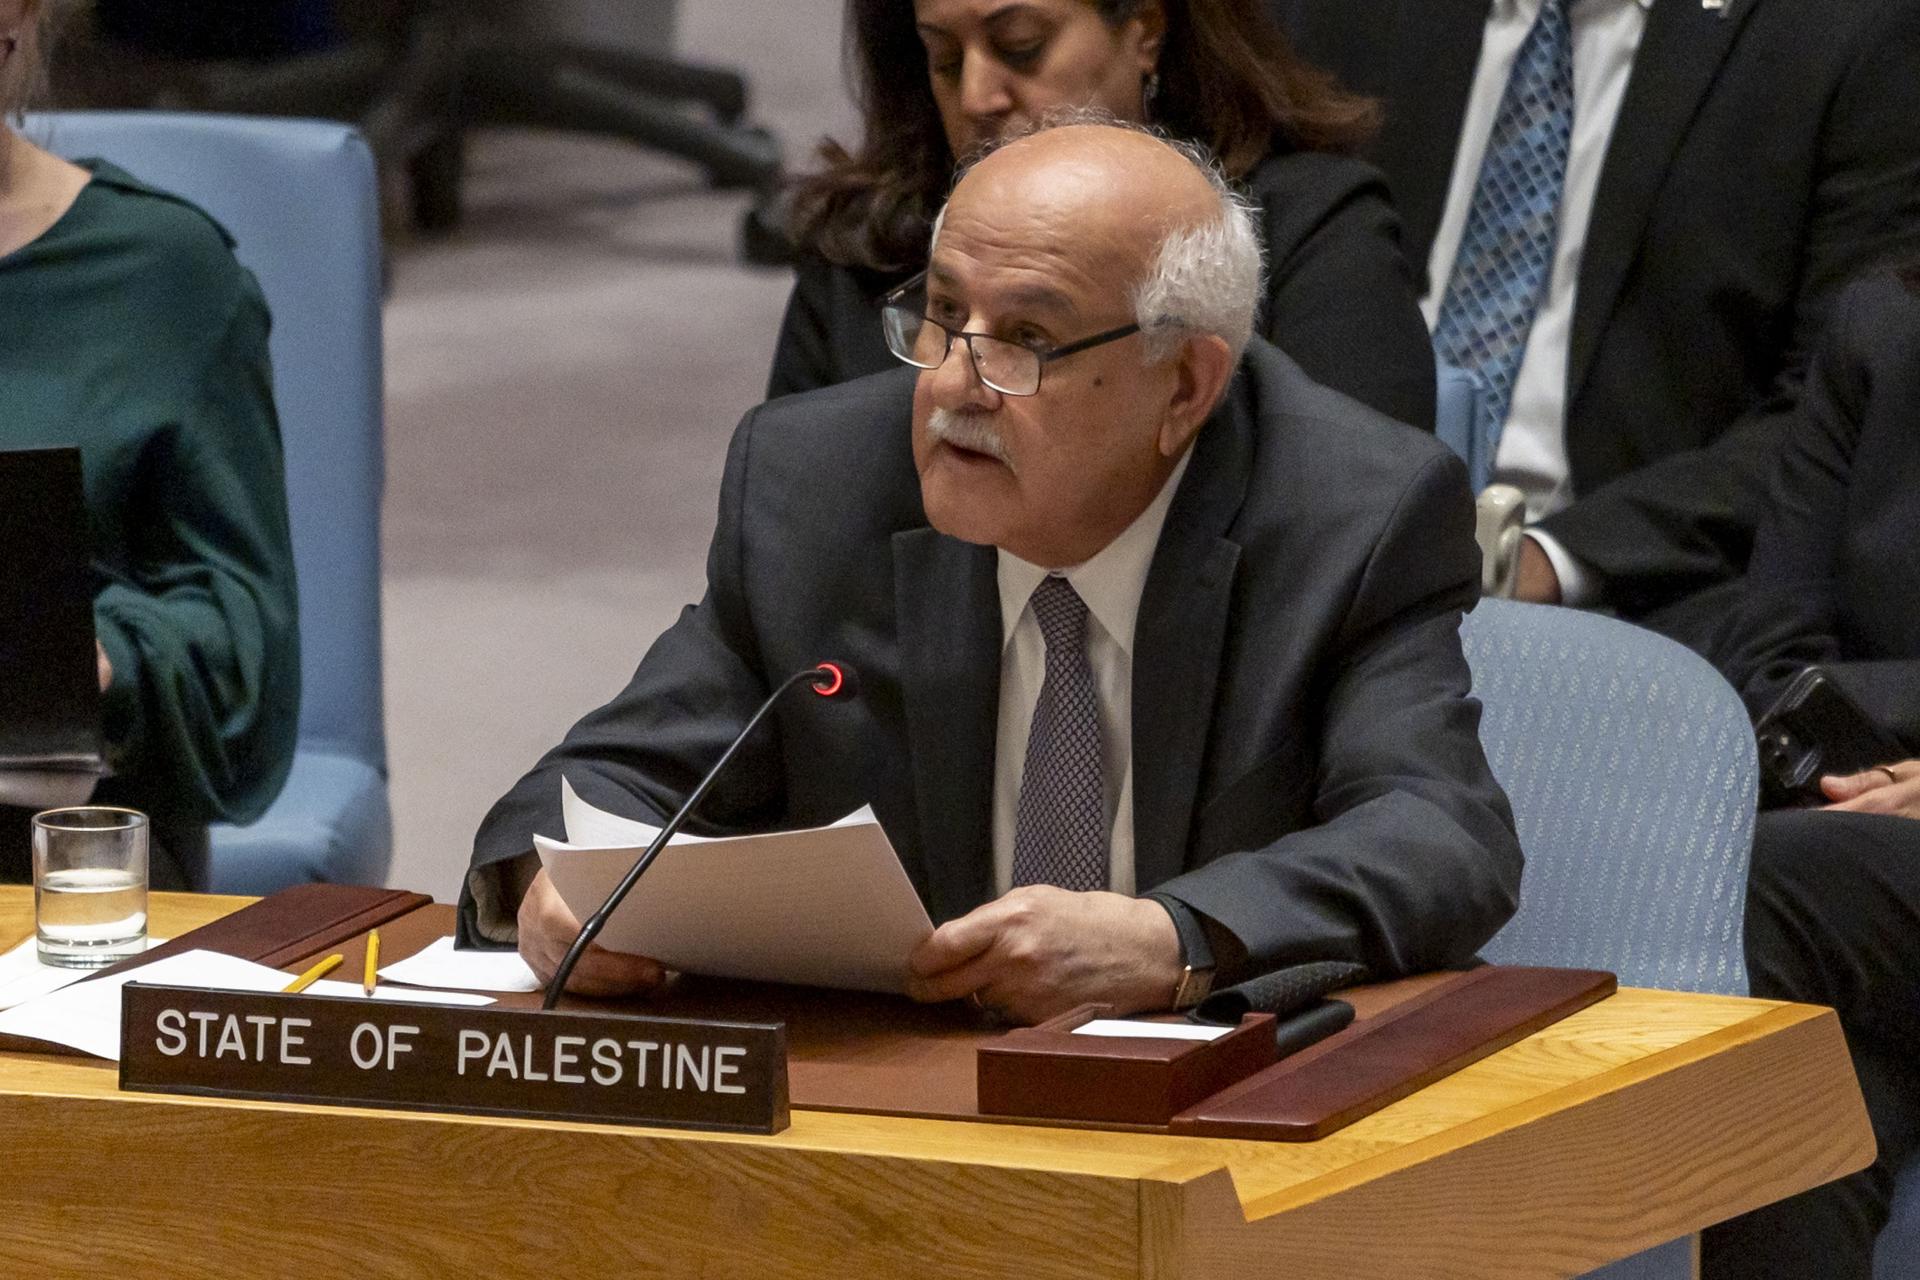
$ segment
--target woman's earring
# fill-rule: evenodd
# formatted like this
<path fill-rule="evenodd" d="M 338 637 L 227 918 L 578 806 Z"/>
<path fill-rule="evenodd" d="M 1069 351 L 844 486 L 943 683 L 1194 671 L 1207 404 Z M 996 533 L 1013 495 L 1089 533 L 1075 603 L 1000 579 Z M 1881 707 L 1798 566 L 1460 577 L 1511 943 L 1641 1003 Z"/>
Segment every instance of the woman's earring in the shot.
<path fill-rule="evenodd" d="M 1148 73 L 1142 85 L 1142 116 L 1150 120 L 1160 92 L 1160 76 L 1157 70 Z"/>

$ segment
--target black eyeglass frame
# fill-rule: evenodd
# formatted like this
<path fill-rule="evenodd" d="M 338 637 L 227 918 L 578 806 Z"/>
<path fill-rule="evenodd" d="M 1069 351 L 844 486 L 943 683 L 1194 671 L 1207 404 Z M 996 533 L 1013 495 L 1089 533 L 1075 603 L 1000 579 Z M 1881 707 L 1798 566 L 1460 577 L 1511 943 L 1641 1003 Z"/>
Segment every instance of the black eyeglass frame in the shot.
<path fill-rule="evenodd" d="M 905 356 L 888 344 L 890 353 L 913 368 L 938 369 L 950 357 L 952 344 L 957 339 L 965 343 L 973 371 L 983 384 L 1002 394 L 1023 397 L 1037 394 L 1043 382 L 1045 366 L 1057 360 L 1125 338 L 1141 331 L 1140 323 L 1134 322 L 1064 344 L 1044 349 L 1031 348 L 991 334 L 955 330 L 926 316 L 923 310 L 917 315 L 921 323 L 934 325 L 948 336 L 939 361 L 932 364 L 925 364 Z M 976 337 L 1029 351 L 1038 362 L 1033 389 L 1029 391 L 1015 391 L 992 382 L 982 370 L 973 341 Z M 882 311 L 893 310 L 912 311 L 902 300 L 926 283 L 927 272 L 923 271 L 886 294 L 882 300 Z"/>

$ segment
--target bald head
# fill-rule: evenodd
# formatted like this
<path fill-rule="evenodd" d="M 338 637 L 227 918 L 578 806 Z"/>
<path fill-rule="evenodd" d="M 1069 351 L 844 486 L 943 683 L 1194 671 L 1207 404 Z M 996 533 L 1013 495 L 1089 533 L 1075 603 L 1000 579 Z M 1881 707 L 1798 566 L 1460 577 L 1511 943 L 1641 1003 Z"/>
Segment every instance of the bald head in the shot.
<path fill-rule="evenodd" d="M 1213 333 L 1227 340 L 1236 358 L 1250 336 L 1260 285 L 1260 243 L 1251 209 L 1228 186 L 1204 151 L 1171 142 L 1137 126 L 1100 122 L 1045 126 L 1000 145 L 964 172 L 936 226 L 936 237 L 952 220 L 974 232 L 990 226 L 993 242 L 1009 249 L 1041 249 L 1065 274 L 1121 292 L 1147 336 L 1147 358 L 1165 359 L 1183 334 Z"/>
<path fill-rule="evenodd" d="M 1127 210 L 1167 227 L 1218 215 L 1216 187 L 1197 158 L 1142 128 L 1107 122 L 1085 122 L 1042 127 L 1010 139 L 972 165 L 956 188 L 956 195 L 974 179 L 1006 182 L 1010 191 L 1023 191 L 1036 199 L 1056 198 L 1064 207 L 1075 201 L 1090 214 L 1103 206 Z"/>
<path fill-rule="evenodd" d="M 1116 260 L 1100 264 L 1106 267 L 1133 265 L 1125 279 L 1138 280 L 1169 231 L 1196 227 L 1220 215 L 1219 198 L 1204 172 L 1174 148 L 1145 132 L 1109 125 L 1082 124 L 1057 127 L 1020 137 L 987 155 L 969 170 L 956 187 L 948 206 L 949 216 L 964 215 L 979 207 L 1022 210 L 1038 219 L 1048 231 Z"/>

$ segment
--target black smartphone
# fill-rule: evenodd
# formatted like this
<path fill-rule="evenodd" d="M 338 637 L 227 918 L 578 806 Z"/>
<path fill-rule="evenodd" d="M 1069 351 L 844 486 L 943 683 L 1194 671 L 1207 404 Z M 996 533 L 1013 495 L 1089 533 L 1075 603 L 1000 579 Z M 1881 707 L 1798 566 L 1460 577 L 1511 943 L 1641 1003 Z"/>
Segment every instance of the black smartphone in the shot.
<path fill-rule="evenodd" d="M 1827 803 L 1818 786 L 1823 775 L 1855 773 L 1897 760 L 1906 754 L 1898 742 L 1862 711 L 1817 665 L 1803 669 L 1755 726 L 1759 754 L 1762 808 L 1804 807 Z"/>

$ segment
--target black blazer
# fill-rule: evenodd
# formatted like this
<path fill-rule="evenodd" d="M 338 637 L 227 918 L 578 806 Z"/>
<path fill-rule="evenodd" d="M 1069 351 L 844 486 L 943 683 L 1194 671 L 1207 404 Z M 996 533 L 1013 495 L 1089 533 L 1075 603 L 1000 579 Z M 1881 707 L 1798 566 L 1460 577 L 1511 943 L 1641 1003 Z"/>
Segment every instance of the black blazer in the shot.
<path fill-rule="evenodd" d="M 1920 755 L 1920 297 L 1891 275 L 1857 284 L 1841 296 L 1775 475 L 1774 504 L 1759 532 L 1740 610 L 1733 615 L 1717 647 L 1720 664 L 1758 717 L 1773 704 L 1798 669 L 1821 663 L 1870 715 Z"/>
<path fill-rule="evenodd" d="M 1268 285 L 1258 330 L 1317 379 L 1394 418 L 1432 431 L 1435 411 L 1434 359 L 1407 262 L 1400 250 L 1400 227 L 1378 170 L 1356 160 L 1323 153 L 1303 152 L 1271 156 L 1248 175 L 1244 187 L 1261 209 Z M 836 267 L 816 258 L 803 258 L 783 323 L 768 384 L 769 398 L 811 389 L 898 367 L 882 338 L 877 308 L 883 295 L 906 278 Z"/>
<path fill-rule="evenodd" d="M 1840 286 L 1870 263 L 1920 252 L 1920 5 L 1916 0 L 1730 0 L 1717 12 L 1694 0 L 1657 0 L 1653 7 L 1602 172 L 1578 286 L 1570 354 L 1567 436 L 1575 503 L 1542 525 L 1604 577 L 1610 602 L 1637 616 L 1738 574 L 1745 564 L 1782 434 L 1801 389 L 1808 355 Z M 1422 277 L 1444 206 L 1457 139 L 1481 44 L 1489 0 L 1268 0 L 1304 56 L 1336 71 L 1351 87 L 1386 99 L 1387 121 L 1374 149 L 1406 221 L 1406 251 Z M 1681 617 L 1668 630 L 1693 639 L 1694 621 Z"/>
<path fill-rule="evenodd" d="M 1457 627 L 1477 595 L 1478 557 L 1463 466 L 1435 441 L 1313 383 L 1291 361 L 1257 340 L 1222 406 L 1202 429 L 1152 562 L 1137 622 L 1132 742 L 1137 884 L 1181 900 L 1236 934 L 1257 968 L 1322 958 L 1355 960 L 1384 976 L 1466 961 L 1514 910 L 1521 862 L 1509 807 L 1482 754 Z M 484 878 L 505 904 L 535 833 L 561 834 L 560 774 L 597 806 L 659 817 L 672 811 L 779 678 L 830 655 L 850 660 L 862 675 L 855 703 L 788 698 L 704 803 L 704 830 L 730 832 L 820 824 L 870 802 L 935 919 L 953 918 L 991 899 L 991 813 L 1001 639 L 995 550 L 947 538 L 926 524 L 908 440 L 914 374 L 904 369 L 758 407 L 738 428 L 726 466 L 706 596 L 657 641 L 622 694 L 585 718 L 489 813 L 476 838 L 472 879 Z"/>

